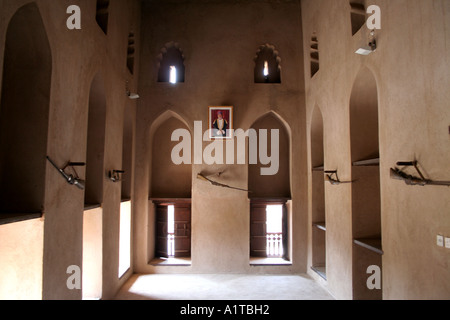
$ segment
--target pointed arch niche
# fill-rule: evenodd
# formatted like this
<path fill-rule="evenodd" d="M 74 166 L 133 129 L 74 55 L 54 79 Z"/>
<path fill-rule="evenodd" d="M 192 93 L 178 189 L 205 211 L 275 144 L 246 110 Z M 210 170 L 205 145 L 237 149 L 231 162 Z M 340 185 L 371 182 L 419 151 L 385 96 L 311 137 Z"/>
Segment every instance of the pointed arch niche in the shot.
<path fill-rule="evenodd" d="M 153 204 L 154 211 L 150 214 L 149 219 L 148 239 L 149 247 L 148 253 L 152 264 L 157 265 L 163 261 L 167 264 L 171 264 L 172 260 L 162 260 L 159 258 L 184 258 L 186 264 L 190 266 L 191 244 L 191 211 L 192 165 L 183 163 L 179 165 L 174 164 L 171 157 L 172 151 L 181 141 L 171 141 L 172 133 L 178 129 L 187 130 L 191 135 L 191 131 L 185 121 L 177 114 L 171 111 L 167 111 L 156 119 L 150 130 L 151 149 L 150 156 L 150 180 L 149 197 Z"/>
<path fill-rule="evenodd" d="M 272 112 L 269 112 L 254 122 L 251 128 L 257 131 L 258 139 L 260 137 L 259 130 L 267 130 L 267 154 L 272 155 L 271 145 L 272 139 L 271 130 L 279 130 L 279 169 L 276 175 L 261 175 L 261 169 L 270 166 L 259 163 L 248 165 L 248 187 L 251 192 L 248 197 L 255 198 L 291 198 L 290 181 L 290 140 L 289 133 L 285 125 L 279 117 Z M 258 140 L 258 156 L 260 151 L 259 144 L 259 139 Z"/>
<path fill-rule="evenodd" d="M 291 199 L 290 176 L 290 131 L 284 121 L 274 112 L 269 112 L 255 121 L 251 127 L 251 132 L 255 131 L 257 135 L 249 134 L 248 145 L 249 154 L 248 175 L 248 184 L 250 204 L 250 265 L 258 265 L 260 258 L 276 258 L 276 264 L 288 264 L 291 254 L 290 250 L 292 241 L 289 231 L 292 216 L 290 200 Z M 263 175 L 261 169 L 273 166 L 275 161 L 274 155 L 276 151 L 272 149 L 273 130 L 278 130 L 279 135 L 278 172 L 274 175 Z M 261 130 L 267 130 L 267 154 L 271 159 L 269 164 L 261 164 L 261 156 L 264 156 L 264 151 L 261 155 Z M 257 152 L 258 160 L 256 164 L 252 163 L 251 152 Z M 252 143 L 257 143 L 257 147 Z"/>
<path fill-rule="evenodd" d="M 277 50 L 271 45 L 267 44 L 259 47 L 257 51 L 256 55 L 254 59 L 255 64 L 254 75 L 254 83 L 281 83 L 281 59 Z"/>
<path fill-rule="evenodd" d="M 312 115 L 311 128 L 311 164 L 313 169 L 312 172 L 312 269 L 318 273 L 322 277 L 326 280 L 326 228 L 324 171 L 324 130 L 322 114 L 320 108 L 316 106 Z"/>
<path fill-rule="evenodd" d="M 371 71 L 367 68 L 363 68 L 358 74 L 354 83 L 350 100 L 350 120 L 351 142 L 352 174 L 352 205 L 353 255 L 353 293 L 354 299 L 382 299 L 382 290 L 369 290 L 366 285 L 367 277 L 367 267 L 374 265 L 382 268 L 381 225 L 380 184 L 379 154 L 378 94 L 376 81 Z"/>
<path fill-rule="evenodd" d="M 174 164 L 171 158 L 172 149 L 181 142 L 172 142 L 171 137 L 173 132 L 178 129 L 184 129 L 190 131 L 187 125 L 177 115 L 170 113 L 166 113 L 158 119 L 152 138 L 151 157 L 151 175 L 150 198 L 191 198 L 192 172 L 192 165 L 188 164 L 182 164 L 178 165 Z"/>
<path fill-rule="evenodd" d="M 178 43 L 172 42 L 168 42 L 161 50 L 161 52 L 158 57 L 159 64 L 158 65 L 158 82 L 164 82 L 168 83 L 170 82 L 174 83 L 173 80 L 175 80 L 175 83 L 185 83 L 185 74 L 184 55 Z M 175 69 L 175 79 L 171 79 L 171 75 L 172 67 L 176 68 Z"/>
<path fill-rule="evenodd" d="M 33 2 L 20 8 L 11 19 L 7 30 L 4 55 L 0 110 L 0 212 L 13 214 L 26 213 L 41 213 L 43 209 L 44 197 L 48 123 L 52 69 L 52 58 L 51 51 L 43 22 L 37 5 Z"/>

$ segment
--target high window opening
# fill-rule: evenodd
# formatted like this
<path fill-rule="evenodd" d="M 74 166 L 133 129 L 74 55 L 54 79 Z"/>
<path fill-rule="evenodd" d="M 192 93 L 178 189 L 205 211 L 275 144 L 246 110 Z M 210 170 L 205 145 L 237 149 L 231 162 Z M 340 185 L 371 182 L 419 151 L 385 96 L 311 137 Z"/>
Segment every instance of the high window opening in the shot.
<path fill-rule="evenodd" d="M 273 46 L 268 45 L 264 45 L 259 48 L 256 56 L 254 59 L 255 63 L 254 76 L 254 83 L 281 83 L 281 68 L 280 64 L 281 60 L 278 55 L 278 53 Z"/>
<path fill-rule="evenodd" d="M 175 66 L 170 66 L 170 74 L 169 81 L 170 83 L 175 84 L 177 83 L 177 70 Z"/>
<path fill-rule="evenodd" d="M 158 82 L 165 82 L 173 84 L 180 83 L 184 83 L 185 79 L 185 75 L 184 56 L 178 45 L 174 43 L 169 43 L 162 49 L 159 57 L 159 61 Z"/>
<path fill-rule="evenodd" d="M 264 64 L 264 68 L 263 73 L 264 77 L 268 79 L 269 75 L 269 66 L 268 61 L 265 61 Z"/>

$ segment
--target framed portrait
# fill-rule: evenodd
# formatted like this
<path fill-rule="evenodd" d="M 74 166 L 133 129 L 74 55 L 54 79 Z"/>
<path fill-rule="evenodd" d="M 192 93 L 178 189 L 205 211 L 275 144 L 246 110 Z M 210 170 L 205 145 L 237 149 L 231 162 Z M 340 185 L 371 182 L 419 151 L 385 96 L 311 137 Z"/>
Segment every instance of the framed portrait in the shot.
<path fill-rule="evenodd" d="M 209 106 L 209 122 L 208 126 L 209 132 L 209 137 L 211 140 L 222 139 L 232 139 L 233 127 L 233 106 Z"/>

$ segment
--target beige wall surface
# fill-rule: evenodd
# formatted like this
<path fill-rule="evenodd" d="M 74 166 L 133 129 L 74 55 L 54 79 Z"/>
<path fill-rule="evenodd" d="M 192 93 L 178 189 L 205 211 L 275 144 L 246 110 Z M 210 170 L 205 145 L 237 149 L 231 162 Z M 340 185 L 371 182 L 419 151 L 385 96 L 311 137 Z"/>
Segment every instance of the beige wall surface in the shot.
<path fill-rule="evenodd" d="M 105 86 L 106 105 L 106 120 L 104 154 L 104 171 L 121 169 L 122 155 L 122 139 L 124 107 L 128 108 L 128 113 L 135 114 L 135 105 L 126 97 L 126 80 L 132 90 L 138 82 L 127 70 L 127 51 L 129 32 L 133 31 L 139 39 L 139 1 L 111 1 L 109 8 L 109 24 L 106 36 L 96 23 L 96 2 L 89 0 L 82 0 L 71 3 L 60 1 L 39 0 L 35 2 L 42 18 L 49 43 L 52 57 L 47 154 L 61 167 L 69 161 L 82 162 L 86 161 L 87 122 L 90 86 L 95 75 L 100 74 Z M 40 254 L 32 254 L 27 259 L 37 259 L 29 265 L 41 266 L 34 271 L 41 273 L 40 295 L 44 299 L 82 299 L 82 290 L 69 290 L 65 284 L 69 276 L 66 272 L 70 265 L 82 266 L 84 192 L 64 181 L 60 174 L 47 162 L 45 182 L 45 198 L 42 212 L 44 222 L 37 225 L 32 224 L 26 228 L 37 228 L 26 237 L 38 238 L 39 232 L 43 237 L 43 245 Z M 133 270 L 120 280 L 117 275 L 118 261 L 120 194 L 120 184 L 109 181 L 105 171 L 103 181 L 103 298 L 112 297 Z M 10 20 L 20 7 L 31 2 L 23 0 L 0 0 L 0 72 L 3 67 L 3 54 L 5 50 L 5 40 Z M 65 24 L 71 14 L 66 13 L 70 4 L 79 5 L 81 16 L 81 30 L 69 30 Z M 84 168 L 76 168 L 79 175 L 83 180 L 85 176 Z M 27 251 L 18 246 L 16 254 L 26 255 Z M 20 268 L 22 259 L 18 259 L 16 268 Z M 3 283 L 3 277 L 8 275 L 2 273 L 0 283 Z M 19 280 L 16 285 L 19 289 L 22 284 Z M 36 137 L 36 139 L 43 139 L 47 137 Z"/>
<path fill-rule="evenodd" d="M 319 42 L 320 70 L 312 79 L 306 71 L 305 77 L 308 130 L 309 136 L 313 111 L 316 106 L 322 111 L 324 122 L 325 168 L 333 170 L 337 169 L 342 180 L 352 179 L 351 160 L 350 97 L 359 72 L 372 73 L 377 82 L 378 100 L 382 243 L 382 274 L 384 299 L 450 299 L 450 250 L 436 246 L 436 235 L 450 235 L 450 195 L 448 187 L 430 186 L 423 187 L 407 186 L 401 181 L 391 179 L 388 172 L 399 161 L 417 160 L 427 178 L 435 180 L 450 180 L 449 161 L 450 155 L 449 125 L 450 121 L 449 92 L 450 79 L 448 50 L 449 42 L 450 1 L 404 1 L 400 0 L 367 1 L 366 5 L 375 4 L 381 8 L 381 30 L 376 30 L 378 49 L 368 56 L 359 56 L 354 53 L 359 47 L 368 43 L 369 30 L 365 25 L 353 37 L 351 32 L 350 7 L 347 0 L 327 0 L 315 1 L 302 1 L 305 60 L 305 66 L 309 66 L 309 49 L 311 36 L 315 31 Z M 327 246 L 327 286 L 336 297 L 350 300 L 353 296 L 352 273 L 352 223 L 352 188 L 358 188 L 357 182 L 352 185 L 326 186 Z M 414 170 L 407 169 L 407 173 L 417 175 Z"/>
<path fill-rule="evenodd" d="M 96 22 L 96 2 L 91 0 L 64 1 L 44 0 L 0 0 L 0 90 L 12 90 L 3 81 L 7 33 L 15 13 L 26 4 L 35 3 L 43 22 L 38 37 L 10 46 L 16 50 L 39 42 L 45 30 L 51 57 L 51 81 L 41 91 L 48 94 L 48 128 L 35 137 L 48 156 L 62 167 L 69 161 L 86 162 L 90 89 L 95 77 L 103 82 L 106 103 L 104 153 L 99 165 L 104 171 L 97 184 L 102 186 L 101 218 L 95 224 L 103 230 L 101 239 L 96 238 L 96 246 L 102 250 L 101 288 L 95 288 L 105 300 L 111 298 L 132 273 L 307 273 L 317 278 L 310 268 L 314 263 L 323 263 L 323 251 L 315 262 L 312 248 L 326 249 L 326 281 L 321 281 L 337 299 L 368 298 L 363 281 L 367 279 L 365 258 L 382 268 L 382 299 L 450 299 L 450 250 L 436 245 L 437 234 L 450 237 L 450 195 L 448 186 L 409 186 L 388 176 L 397 161 L 417 160 L 424 175 L 431 180 L 450 180 L 449 162 L 450 86 L 450 0 L 367 0 L 365 5 L 376 4 L 381 8 L 381 30 L 376 30 L 378 49 L 368 56 L 355 55 L 355 50 L 368 42 L 369 30 L 364 26 L 352 37 L 349 0 L 257 1 L 137 1 L 110 1 L 107 36 Z M 249 198 L 246 192 L 215 187 L 197 178 L 197 174 L 223 172 L 218 182 L 245 189 L 251 187 L 249 164 L 192 164 L 176 169 L 167 159 L 173 142 L 153 138 L 169 139 L 171 130 L 179 126 L 195 133 L 194 121 L 200 121 L 205 132 L 208 120 L 208 106 L 234 106 L 234 128 L 250 129 L 253 125 L 284 126 L 285 141 L 282 154 L 289 154 L 289 167 L 273 178 L 278 181 L 261 179 L 261 191 L 278 185 L 282 196 L 289 195 L 289 256 L 292 264 L 285 266 L 256 267 L 249 264 Z M 32 199 L 29 212 L 9 212 L 2 206 L 0 219 L 12 214 L 34 215 L 35 219 L 0 225 L 1 299 L 82 299 L 84 292 L 66 287 L 68 266 L 83 266 L 84 190 L 68 184 L 47 161 L 44 172 L 34 174 L 46 179 L 37 183 L 45 192 L 40 218 L 35 218 L 40 199 Z M 156 186 L 158 196 L 188 196 L 192 197 L 192 265 L 187 267 L 154 266 L 149 263 L 154 256 L 154 207 L 149 198 Z M 132 200 L 132 261 L 130 270 L 118 279 L 121 184 L 108 180 L 108 170 L 121 170 L 123 158 L 127 164 L 127 190 L 123 196 Z M 173 43 L 182 51 L 186 70 L 184 84 L 157 83 L 161 52 Z M 275 50 L 281 69 L 281 84 L 254 84 L 254 60 L 260 47 L 267 44 Z M 366 101 L 374 102 L 377 95 L 379 170 L 352 169 L 354 157 L 372 156 L 377 136 L 355 135 L 356 130 L 374 132 L 373 123 L 362 126 Z M 375 233 L 381 230 L 383 256 L 375 256 L 354 245 L 353 238 Z M 338 170 L 340 180 L 364 179 L 364 183 L 333 185 L 327 182 L 321 185 L 320 172 L 310 170 L 322 164 L 328 170 Z M 81 31 L 66 28 L 67 7 L 73 3 L 81 8 Z M 319 55 L 319 71 L 311 78 L 310 72 L 311 40 L 317 36 Z M 134 75 L 126 68 L 130 37 L 135 40 Z M 316 236 L 311 223 L 326 219 L 326 238 Z M 356 209 L 373 202 L 370 220 L 356 214 Z M 127 99 L 126 89 L 141 95 L 139 100 Z M 177 174 L 183 174 L 183 183 L 171 188 Z M 8 92 L 5 104 L 20 100 Z M 77 167 L 77 174 L 84 180 L 87 170 Z M 211 146 L 211 142 L 201 142 L 202 150 Z M 162 166 L 170 174 L 164 178 L 164 172 L 156 171 Z M 35 15 L 28 21 L 33 25 L 39 20 Z M 125 149 L 122 142 L 126 117 Z M 366 183 L 380 172 L 374 184 Z M 407 173 L 416 174 L 412 168 L 406 168 Z M 10 69 L 5 77 L 12 80 Z"/>
<path fill-rule="evenodd" d="M 140 78 L 137 131 L 135 219 L 135 269 L 139 272 L 178 272 L 233 273 L 272 272 L 285 273 L 306 271 L 306 234 L 307 230 L 305 116 L 302 63 L 303 59 L 300 2 L 293 1 L 280 4 L 256 1 L 240 2 L 210 2 L 202 1 L 166 4 L 152 1 L 143 6 L 142 42 Z M 192 184 L 192 263 L 190 267 L 155 267 L 148 264 L 154 254 L 154 216 L 152 203 L 148 201 L 152 182 L 152 175 L 160 174 L 151 170 L 151 162 L 160 162 L 160 157 L 151 143 L 168 144 L 171 140 L 154 142 L 152 137 L 162 123 L 170 117 L 179 118 L 194 134 L 194 121 L 200 121 L 205 132 L 208 121 L 208 106 L 234 106 L 234 128 L 247 130 L 259 119 L 269 113 L 284 127 L 281 137 L 286 136 L 291 146 L 286 146 L 283 161 L 289 160 L 291 165 L 283 174 L 264 180 L 264 185 L 273 182 L 283 188 L 271 196 L 289 196 L 289 188 L 293 201 L 291 216 L 291 252 L 292 267 L 249 267 L 249 238 L 250 226 L 248 193 L 216 187 L 197 179 L 197 174 L 203 172 L 210 174 L 224 172 L 217 181 L 236 187 L 245 189 L 249 188 L 248 165 L 234 164 L 195 164 L 191 166 Z M 157 82 L 158 66 L 161 51 L 166 45 L 175 44 L 183 52 L 185 68 L 185 82 L 174 85 Z M 266 43 L 275 48 L 281 61 L 281 84 L 254 84 L 255 58 L 260 47 Z M 166 154 L 166 167 L 174 166 Z M 203 142 L 203 148 L 210 146 L 210 142 Z"/>

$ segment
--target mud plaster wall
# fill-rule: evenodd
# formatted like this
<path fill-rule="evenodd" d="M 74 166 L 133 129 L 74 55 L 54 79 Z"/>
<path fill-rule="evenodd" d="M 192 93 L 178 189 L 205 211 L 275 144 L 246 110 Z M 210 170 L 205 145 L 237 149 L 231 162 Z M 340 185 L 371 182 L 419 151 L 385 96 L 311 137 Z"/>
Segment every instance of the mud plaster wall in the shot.
<path fill-rule="evenodd" d="M 305 114 L 303 88 L 301 13 L 299 2 L 295 1 L 281 4 L 252 1 L 245 2 L 207 3 L 201 3 L 149 4 L 143 6 L 142 17 L 142 58 L 139 93 L 141 97 L 138 103 L 135 216 L 135 267 L 138 272 L 183 273 L 229 273 L 275 272 L 285 273 L 306 271 L 306 190 L 306 173 Z M 148 199 L 153 173 L 149 161 L 158 161 L 158 155 L 152 153 L 151 137 L 163 122 L 172 117 L 178 118 L 194 134 L 194 121 L 201 121 L 204 132 L 208 121 L 208 106 L 234 106 L 234 127 L 247 130 L 260 118 L 269 113 L 284 125 L 290 142 L 290 162 L 289 177 L 284 178 L 289 185 L 292 198 L 291 221 L 291 251 L 292 266 L 262 268 L 249 266 L 249 196 L 244 192 L 213 187 L 195 178 L 197 174 L 203 171 L 210 173 L 224 171 L 220 182 L 244 189 L 248 188 L 248 165 L 192 165 L 192 267 L 155 267 L 148 264 L 154 254 L 154 206 Z M 157 83 L 158 56 L 165 44 L 171 42 L 176 43 L 185 57 L 185 82 L 173 86 L 167 83 Z M 276 47 L 281 59 L 282 84 L 254 84 L 254 59 L 260 46 L 266 44 Z M 203 142 L 204 149 L 210 142 Z"/>
<path fill-rule="evenodd" d="M 315 106 L 320 108 L 323 116 L 325 159 L 325 167 L 333 170 L 338 169 L 341 179 L 351 179 L 350 99 L 354 82 L 359 72 L 371 72 L 376 79 L 378 96 L 381 197 L 381 215 L 383 255 L 382 260 L 383 299 L 448 299 L 450 295 L 450 255 L 448 249 L 436 247 L 436 234 L 450 235 L 450 195 L 448 187 L 411 187 L 389 177 L 389 170 L 397 161 L 418 160 L 427 177 L 437 180 L 449 180 L 450 142 L 448 128 L 450 122 L 449 93 L 448 89 L 450 81 L 448 49 L 450 25 L 450 3 L 446 1 L 367 1 L 367 5 L 376 3 L 382 10 L 382 29 L 377 32 L 378 48 L 376 52 L 366 57 L 355 55 L 356 49 L 365 43 L 369 32 L 365 26 L 352 38 L 348 0 L 331 0 L 311 1 L 305 0 L 302 4 L 305 57 L 305 65 L 309 66 L 308 50 L 310 36 L 315 31 L 319 39 L 320 57 L 320 71 L 311 79 L 308 70 L 305 75 L 308 128 L 308 144 L 310 140 L 311 120 Z M 352 298 L 352 185 L 331 186 L 327 182 L 326 187 L 327 253 L 327 286 L 337 298 L 346 299 Z"/>
<path fill-rule="evenodd" d="M 129 79 L 131 88 L 135 88 L 137 83 L 127 70 L 127 47 L 130 28 L 139 36 L 139 1 L 110 1 L 108 35 L 104 34 L 95 21 L 96 2 L 89 0 L 82 0 L 74 2 L 40 0 L 35 2 L 39 10 L 47 35 L 52 57 L 47 153 L 61 167 L 68 161 L 84 162 L 86 157 L 87 123 L 90 85 L 95 75 L 100 74 L 104 83 L 107 108 L 104 156 L 104 166 L 106 170 L 120 169 L 122 160 L 122 133 L 125 107 L 134 116 L 134 103 L 130 103 L 125 94 L 125 82 Z M 32 285 L 28 291 L 33 299 L 82 299 L 82 290 L 68 290 L 66 283 L 68 277 L 67 268 L 72 265 L 82 267 L 84 192 L 68 184 L 50 164 L 46 162 L 45 181 L 45 195 L 42 219 L 0 226 L 0 238 L 8 237 L 13 245 L 1 246 L 2 256 L 10 257 L 12 253 L 7 250 L 15 250 L 12 269 L 25 272 L 30 271 L 30 281 L 26 281 L 23 274 L 5 288 L 5 298 L 13 298 L 12 293 Z M 118 279 L 118 257 L 120 185 L 107 181 L 105 172 L 103 182 L 103 284 L 102 293 L 104 298 L 112 297 L 131 273 L 131 269 L 122 279 Z M 19 1 L 0 0 L 0 56 L 2 69 L 6 34 L 9 22 L 17 10 L 31 1 Z M 69 16 L 66 11 L 70 4 L 77 4 L 81 10 L 81 30 L 67 30 L 66 21 Z M 12 233 L 25 234 L 23 238 L 14 240 L 7 235 Z M 10 272 L 1 275 L 0 283 L 5 283 L 3 277 L 10 277 Z M 86 173 L 81 169 L 77 172 L 83 179 Z"/>

